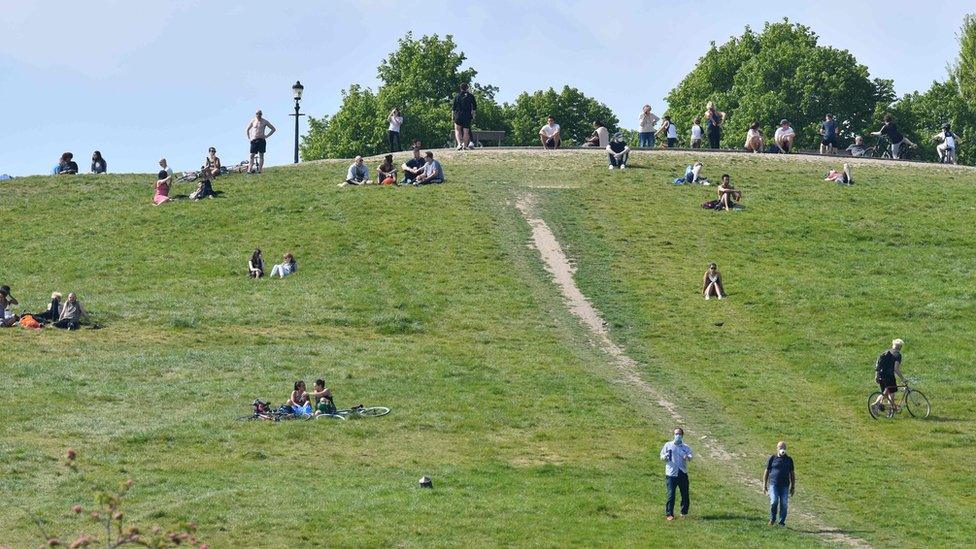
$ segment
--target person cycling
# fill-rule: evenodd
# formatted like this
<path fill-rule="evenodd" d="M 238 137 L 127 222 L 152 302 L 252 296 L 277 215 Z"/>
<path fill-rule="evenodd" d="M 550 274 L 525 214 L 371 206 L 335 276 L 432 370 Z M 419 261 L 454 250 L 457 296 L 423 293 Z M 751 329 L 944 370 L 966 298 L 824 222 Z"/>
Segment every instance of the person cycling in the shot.
<path fill-rule="evenodd" d="M 900 339 L 893 339 L 892 347 L 880 355 L 876 363 L 876 381 L 880 387 L 881 393 L 872 406 L 881 412 L 885 409 L 882 402 L 885 398 L 890 406 L 888 416 L 892 415 L 898 408 L 894 401 L 894 393 L 898 391 L 896 375 L 903 383 L 907 382 L 900 369 L 902 358 L 900 351 L 904 342 Z"/>
<path fill-rule="evenodd" d="M 330 390 L 326 388 L 324 380 L 319 379 L 315 381 L 313 391 L 309 394 L 314 404 L 315 415 L 326 414 L 335 414 L 337 409 Z"/>
<path fill-rule="evenodd" d="M 947 123 L 942 126 L 942 131 L 934 135 L 933 138 L 941 143 L 936 148 L 941 163 L 944 162 L 956 163 L 956 147 L 959 140 L 959 136 L 952 132 L 950 124 Z"/>

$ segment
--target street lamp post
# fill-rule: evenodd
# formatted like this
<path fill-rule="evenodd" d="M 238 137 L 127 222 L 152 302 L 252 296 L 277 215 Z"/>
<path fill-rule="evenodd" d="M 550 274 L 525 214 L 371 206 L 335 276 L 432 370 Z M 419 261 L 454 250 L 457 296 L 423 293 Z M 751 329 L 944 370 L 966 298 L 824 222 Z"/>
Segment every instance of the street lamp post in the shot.
<path fill-rule="evenodd" d="M 297 81 L 292 87 L 295 103 L 295 113 L 290 115 L 295 117 L 295 130 L 294 153 L 294 163 L 299 163 L 299 117 L 305 115 L 300 113 L 300 102 L 304 88 L 300 81 Z"/>

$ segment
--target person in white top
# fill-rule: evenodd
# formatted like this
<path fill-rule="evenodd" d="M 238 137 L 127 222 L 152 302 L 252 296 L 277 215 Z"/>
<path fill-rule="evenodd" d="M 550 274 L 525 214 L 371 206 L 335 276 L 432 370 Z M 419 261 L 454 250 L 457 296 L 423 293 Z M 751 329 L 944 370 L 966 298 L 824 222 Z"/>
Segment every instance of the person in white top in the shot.
<path fill-rule="evenodd" d="M 660 118 L 651 112 L 651 105 L 644 105 L 641 113 L 638 118 L 639 128 L 639 146 L 651 148 L 654 147 L 655 137 L 655 127 Z"/>
<path fill-rule="evenodd" d="M 389 152 L 398 152 L 401 150 L 400 137 L 400 129 L 403 122 L 403 117 L 399 108 L 394 108 L 390 113 L 388 117 L 389 126 L 388 127 L 388 138 L 390 150 Z"/>
<path fill-rule="evenodd" d="M 561 143 L 560 126 L 556 124 L 553 116 L 549 116 L 547 119 L 547 124 L 542 127 L 539 133 L 540 141 L 544 149 L 554 149 L 559 147 Z"/>
<path fill-rule="evenodd" d="M 166 171 L 167 175 L 167 184 L 172 184 L 173 174 L 173 170 L 169 167 L 166 159 L 162 157 L 159 161 L 159 165 L 162 170 Z"/>
<path fill-rule="evenodd" d="M 764 148 L 764 142 L 758 122 L 754 122 L 748 129 L 744 148 L 748 151 L 756 153 L 762 152 Z"/>
<path fill-rule="evenodd" d="M 936 148 L 941 162 L 948 162 L 953 164 L 957 164 L 956 150 L 957 144 L 960 139 L 958 135 L 952 132 L 950 124 L 947 123 L 942 126 L 942 131 L 932 137 L 941 143 Z"/>
<path fill-rule="evenodd" d="M 667 140 L 667 144 L 668 148 L 672 148 L 676 147 L 678 134 L 676 125 L 672 121 L 670 116 L 665 116 L 661 127 L 657 132 L 664 134 Z"/>
<path fill-rule="evenodd" d="M 720 272 L 717 269 L 716 263 L 710 263 L 708 269 L 704 274 L 702 286 L 702 293 L 705 299 L 709 300 L 712 296 L 716 296 L 720 301 L 725 296 L 725 292 Z"/>
<path fill-rule="evenodd" d="M 691 129 L 691 148 L 701 148 L 703 137 L 703 130 L 701 124 L 701 117 L 695 117 Z"/>
<path fill-rule="evenodd" d="M 795 132 L 787 119 L 782 119 L 780 125 L 775 132 L 774 139 L 776 145 L 781 153 L 790 153 L 795 137 Z"/>
<path fill-rule="evenodd" d="M 247 173 L 251 173 L 254 166 L 255 156 L 258 156 L 257 169 L 256 173 L 263 173 L 264 155 L 266 151 L 266 140 L 276 132 L 276 128 L 268 121 L 264 119 L 262 111 L 260 109 L 255 112 L 255 116 L 249 123 L 246 128 L 246 134 L 250 142 L 250 152 Z"/>
<path fill-rule="evenodd" d="M 588 147 L 598 147 L 605 148 L 609 143 L 609 133 L 602 121 L 595 121 L 593 124 L 595 129 L 591 137 L 587 139 L 583 146 Z"/>

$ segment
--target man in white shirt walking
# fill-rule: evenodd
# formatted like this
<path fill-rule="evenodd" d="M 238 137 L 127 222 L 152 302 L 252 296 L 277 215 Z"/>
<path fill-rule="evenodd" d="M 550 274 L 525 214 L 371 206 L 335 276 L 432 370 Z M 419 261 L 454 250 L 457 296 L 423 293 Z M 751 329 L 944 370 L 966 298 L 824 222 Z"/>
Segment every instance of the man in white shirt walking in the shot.
<path fill-rule="evenodd" d="M 264 119 L 262 111 L 260 109 L 255 112 L 255 116 L 249 123 L 246 128 L 246 134 L 250 142 L 250 153 L 247 173 L 251 173 L 254 166 L 255 156 L 258 156 L 257 173 L 263 173 L 264 155 L 266 151 L 266 140 L 276 132 L 276 128 L 268 121 Z"/>
<path fill-rule="evenodd" d="M 544 149 L 554 149 L 559 147 L 561 143 L 560 126 L 555 123 L 554 117 L 550 115 L 547 119 L 547 124 L 542 127 L 539 133 L 540 141 Z"/>
<path fill-rule="evenodd" d="M 681 496 L 681 503 L 680 512 L 682 519 L 688 515 L 690 503 L 689 491 L 688 462 L 693 459 L 692 449 L 683 442 L 683 429 L 679 427 L 674 430 L 674 439 L 664 444 L 660 454 L 660 459 L 665 462 L 667 497 L 665 509 L 666 519 L 670 521 L 674 520 L 675 487 L 679 489 Z"/>

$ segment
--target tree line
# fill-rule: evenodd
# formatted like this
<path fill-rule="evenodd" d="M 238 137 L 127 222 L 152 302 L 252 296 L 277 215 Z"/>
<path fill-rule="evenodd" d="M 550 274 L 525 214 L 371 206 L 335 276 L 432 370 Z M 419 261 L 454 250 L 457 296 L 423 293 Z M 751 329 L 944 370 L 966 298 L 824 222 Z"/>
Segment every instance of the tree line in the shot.
<path fill-rule="evenodd" d="M 976 16 L 967 15 L 957 36 L 960 44 L 959 58 L 949 64 L 946 80 L 934 82 L 929 90 L 896 97 L 892 80 L 871 77 L 867 68 L 848 51 L 822 45 L 811 28 L 785 20 L 766 24 L 760 33 L 746 27 L 743 34 L 717 46 L 714 42 L 693 68 L 667 95 L 667 113 L 686 135 L 695 116 L 701 116 L 708 101 L 727 114 L 721 147 L 741 149 L 748 126 L 757 121 L 769 137 L 781 118 L 788 118 L 797 134 L 796 145 L 801 148 L 817 149 L 820 124 L 828 113 L 834 114 L 844 143 L 879 129 L 885 112 L 893 114 L 902 132 L 920 146 L 917 158 L 937 160 L 931 136 L 946 122 L 973 147 L 963 145 L 958 152 L 959 162 L 973 164 L 976 160 Z M 499 103 L 495 98 L 500 88 L 478 81 L 476 69 L 464 66 L 466 59 L 451 35 L 415 37 L 408 32 L 377 68 L 379 85 L 376 91 L 354 84 L 342 92 L 342 102 L 335 115 L 309 119 L 309 132 L 302 137 L 301 150 L 303 159 L 342 158 L 386 152 L 387 117 L 394 107 L 405 113 L 401 134 L 432 149 L 449 143 L 452 130 L 450 104 L 461 83 L 470 83 L 479 103 L 474 129 L 506 131 L 508 145 L 536 145 L 540 127 L 550 113 L 558 120 L 565 145 L 579 144 L 593 132 L 593 121 L 602 121 L 611 132 L 622 130 L 636 145 L 636 132 L 618 127 L 620 122 L 607 105 L 571 86 L 522 93 L 511 103 Z M 634 123 L 641 105 L 634 104 Z"/>

